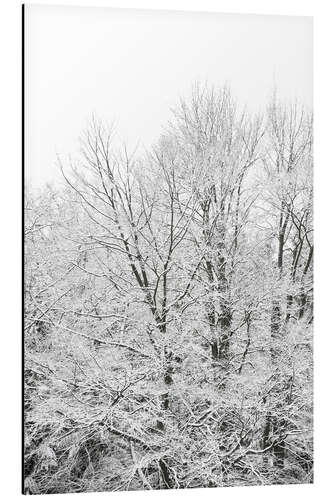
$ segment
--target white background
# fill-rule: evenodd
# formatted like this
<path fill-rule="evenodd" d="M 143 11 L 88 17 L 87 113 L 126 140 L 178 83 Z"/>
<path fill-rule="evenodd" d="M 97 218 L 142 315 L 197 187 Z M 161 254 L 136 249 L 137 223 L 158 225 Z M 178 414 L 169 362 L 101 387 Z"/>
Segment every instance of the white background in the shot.
<path fill-rule="evenodd" d="M 315 312 L 315 485 L 252 487 L 202 490 L 152 491 L 129 493 L 111 493 L 113 499 L 173 498 L 194 499 L 204 496 L 208 498 L 241 499 L 295 499 L 330 498 L 333 490 L 333 416 L 330 410 L 333 392 L 333 341 L 332 317 L 333 309 L 332 278 L 333 178 L 333 108 L 332 104 L 333 86 L 332 70 L 333 30 L 333 9 L 329 0 L 308 1 L 304 0 L 229 0 L 172 0 L 92 1 L 68 2 L 64 0 L 49 2 L 39 0 L 39 4 L 101 5 L 115 7 L 150 8 L 247 13 L 297 15 L 314 15 L 314 58 L 315 160 Z M 0 379 L 1 384 L 0 401 L 1 405 L 0 440 L 0 495 L 6 500 L 20 498 L 21 428 L 21 335 L 20 331 L 21 311 L 21 105 L 21 15 L 20 2 L 15 0 L 1 0 L 0 25 L 0 121 L 1 131 L 0 182 L 1 222 L 0 226 L 1 312 L 0 332 L 1 336 Z M 101 494 L 79 494 L 72 498 L 98 499 L 109 493 Z M 47 498 L 60 498 L 53 494 Z"/>
<path fill-rule="evenodd" d="M 69 153 L 75 159 L 79 147 L 78 138 L 93 115 L 104 122 L 114 124 L 115 134 L 113 146 L 121 145 L 123 140 L 130 151 L 138 145 L 140 154 L 154 143 L 172 116 L 170 109 L 178 104 L 180 96 L 188 98 L 192 84 L 197 81 L 211 85 L 222 85 L 227 82 L 241 109 L 244 105 L 253 113 L 263 112 L 275 86 L 281 100 L 297 100 L 306 106 L 312 106 L 312 18 L 296 16 L 233 15 L 205 13 L 127 9 L 69 7 L 30 5 L 25 8 L 25 58 L 27 71 L 25 79 L 26 121 L 25 177 L 34 188 L 53 181 L 57 184 L 63 179 L 56 161 L 58 155 L 66 165 Z"/>

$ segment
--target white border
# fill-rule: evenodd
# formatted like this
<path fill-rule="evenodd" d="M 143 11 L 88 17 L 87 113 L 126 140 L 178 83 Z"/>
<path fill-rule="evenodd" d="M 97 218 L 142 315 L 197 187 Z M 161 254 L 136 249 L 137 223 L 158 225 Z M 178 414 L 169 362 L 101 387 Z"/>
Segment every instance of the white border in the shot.
<path fill-rule="evenodd" d="M 315 268 L 315 430 L 315 485 L 253 487 L 199 490 L 193 490 L 123 493 L 111 493 L 114 499 L 172 498 L 193 499 L 201 497 L 234 499 L 243 498 L 247 500 L 256 499 L 295 498 L 327 498 L 333 489 L 331 484 L 332 416 L 329 405 L 332 399 L 333 332 L 330 320 L 333 296 L 332 261 L 332 218 L 333 124 L 332 100 L 333 90 L 332 67 L 333 30 L 331 2 L 323 0 L 263 0 L 259 1 L 249 0 L 176 0 L 68 1 L 64 0 L 48 2 L 39 0 L 38 4 L 63 5 L 100 5 L 113 7 L 178 10 L 287 15 L 313 15 L 315 34 L 315 88 L 315 237 L 316 243 Z M 1 221 L 0 260 L 1 270 L 1 332 L 1 413 L 0 431 L 1 439 L 0 492 L 6 500 L 20 498 L 20 442 L 21 436 L 20 407 L 20 297 L 21 279 L 20 275 L 21 173 L 21 139 L 20 135 L 21 97 L 21 49 L 20 0 L 1 0 L 0 26 L 1 69 L 0 74 L 1 174 L 0 181 Z M 98 494 L 76 494 L 76 499 L 103 498 Z M 52 495 L 47 498 L 60 498 Z"/>

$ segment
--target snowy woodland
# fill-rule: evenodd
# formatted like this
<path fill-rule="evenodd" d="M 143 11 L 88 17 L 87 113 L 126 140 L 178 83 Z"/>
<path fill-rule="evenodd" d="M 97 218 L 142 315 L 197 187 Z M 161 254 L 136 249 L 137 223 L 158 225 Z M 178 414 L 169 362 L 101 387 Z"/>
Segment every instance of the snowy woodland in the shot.
<path fill-rule="evenodd" d="M 313 253 L 313 189 L 312 112 L 297 102 L 282 102 L 275 92 L 260 116 L 242 110 L 228 88 L 194 85 L 191 96 L 175 104 L 158 140 L 148 151 L 130 150 L 114 141 L 116 131 L 93 117 L 70 160 L 57 160 L 65 182 L 36 190 L 25 186 L 25 235 L 24 410 L 25 428 L 24 489 L 30 494 L 308 483 L 313 482 L 312 401 Z"/>

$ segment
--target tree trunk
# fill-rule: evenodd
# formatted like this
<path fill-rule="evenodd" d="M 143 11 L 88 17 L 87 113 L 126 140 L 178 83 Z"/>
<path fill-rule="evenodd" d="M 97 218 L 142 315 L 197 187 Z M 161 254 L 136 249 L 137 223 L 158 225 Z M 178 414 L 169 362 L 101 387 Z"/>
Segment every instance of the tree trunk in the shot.
<path fill-rule="evenodd" d="M 293 295 L 289 294 L 287 296 L 287 306 L 286 319 L 286 323 L 288 323 L 290 319 L 291 315 L 291 310 L 293 302 Z"/>

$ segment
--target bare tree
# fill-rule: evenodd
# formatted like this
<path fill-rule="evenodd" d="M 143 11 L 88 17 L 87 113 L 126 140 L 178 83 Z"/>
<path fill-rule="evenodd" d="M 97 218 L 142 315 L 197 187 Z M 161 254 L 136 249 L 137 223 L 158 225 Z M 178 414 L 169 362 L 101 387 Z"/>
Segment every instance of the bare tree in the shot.
<path fill-rule="evenodd" d="M 205 487 L 311 481 L 312 475 L 312 348 L 312 118 L 301 108 L 272 101 L 263 118 L 238 110 L 229 90 L 195 85 L 189 99 L 181 100 L 156 144 L 145 152 L 117 146 L 113 131 L 94 118 L 82 137 L 80 151 L 76 159 L 65 164 L 59 160 L 66 183 L 64 188 L 26 194 L 26 456 L 25 461 L 26 493 Z"/>
<path fill-rule="evenodd" d="M 231 285 L 237 262 L 241 237 L 246 224 L 253 199 L 248 191 L 247 179 L 249 171 L 255 167 L 260 156 L 259 147 L 263 134 L 260 117 L 250 120 L 245 113 L 239 114 L 228 88 L 216 89 L 195 85 L 190 102 L 181 101 L 180 106 L 174 110 L 175 121 L 170 132 L 174 136 L 174 141 L 181 153 L 183 168 L 183 174 L 193 181 L 193 177 L 202 179 L 190 186 L 198 203 L 193 231 L 193 236 L 198 249 L 207 248 L 201 267 L 205 271 L 206 305 L 207 317 L 211 332 L 211 354 L 213 360 L 228 359 L 230 343 L 233 311 Z"/>
<path fill-rule="evenodd" d="M 286 326 L 292 314 L 292 306 L 296 299 L 299 303 L 297 316 L 302 317 L 307 299 L 307 293 L 311 293 L 311 284 L 306 294 L 302 283 L 310 269 L 313 253 L 311 213 L 312 214 L 312 116 L 295 103 L 288 106 L 280 103 L 275 94 L 267 111 L 267 146 L 264 165 L 267 176 L 264 205 L 274 229 L 273 235 L 276 252 L 275 264 L 277 273 L 274 286 L 271 316 L 271 333 L 273 344 L 271 351 L 273 367 L 278 366 L 281 358 L 280 340 L 286 333 Z M 273 435 L 280 429 L 283 435 L 287 427 L 286 418 L 269 415 L 266 433 L 271 425 Z M 283 467 L 285 452 L 285 442 L 282 438 L 273 448 L 276 465 Z M 281 406 L 285 407 L 283 399 Z M 268 443 L 266 437 L 264 445 Z"/>

